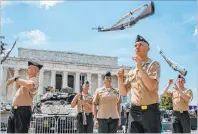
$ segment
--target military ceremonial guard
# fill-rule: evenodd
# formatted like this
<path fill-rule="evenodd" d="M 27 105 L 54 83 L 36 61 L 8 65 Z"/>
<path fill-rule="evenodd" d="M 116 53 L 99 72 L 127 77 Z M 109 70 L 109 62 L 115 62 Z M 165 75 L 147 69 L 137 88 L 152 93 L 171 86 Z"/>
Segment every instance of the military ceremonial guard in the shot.
<path fill-rule="evenodd" d="M 165 96 L 169 96 L 172 98 L 173 104 L 173 109 L 172 132 L 175 133 L 190 133 L 191 131 L 190 120 L 188 111 L 189 103 L 192 98 L 192 90 L 185 87 L 185 79 L 183 76 L 179 75 L 178 76 L 177 81 L 175 85 L 174 84 L 173 89 L 172 91 L 168 91 L 169 88 L 173 82 L 173 79 L 170 79 L 166 87 L 165 88 L 163 95 Z"/>
<path fill-rule="evenodd" d="M 11 112 L 10 112 L 9 116 L 8 121 L 7 133 L 28 133 L 29 126 L 30 124 L 30 120 L 32 115 L 32 111 L 31 107 L 33 104 L 33 99 L 37 92 L 37 90 L 39 86 L 39 81 L 38 74 L 39 76 L 39 71 L 43 66 L 35 62 L 31 61 L 28 62 L 28 67 L 27 72 L 28 80 L 21 79 L 19 76 L 12 78 L 7 81 L 7 87 L 11 84 L 15 82 L 17 90 L 15 95 L 13 99 Z"/>
<path fill-rule="evenodd" d="M 131 102 L 126 109 L 126 113 L 127 117 L 126 124 L 127 133 L 161 133 L 162 124 L 161 123 L 161 113 L 159 107 L 159 91 L 160 73 L 161 69 L 160 64 L 158 61 L 153 60 L 148 56 L 150 48 L 148 41 L 138 34 L 134 46 L 135 55 L 131 58 L 136 65 L 125 75 L 125 71 L 122 67 L 117 71 L 118 85 L 118 90 L 112 87 L 112 77 L 110 72 L 106 72 L 103 78 L 104 83 L 104 87 L 98 87 L 95 91 L 94 98 L 89 92 L 89 81 L 85 82 L 80 92 L 76 94 L 71 103 L 71 107 L 73 108 L 77 105 L 77 133 L 93 133 L 94 121 L 99 133 L 117 133 L 118 126 L 120 126 L 121 118 L 121 96 L 127 96 L 128 92 L 132 92 Z M 28 61 L 28 67 L 27 72 L 28 80 L 21 79 L 19 76 L 9 79 L 6 86 L 6 94 L 8 89 L 8 87 L 15 82 L 17 90 L 12 103 L 12 108 L 8 118 L 8 122 L 7 133 L 28 133 L 30 122 L 32 115 L 32 110 L 33 100 L 39 86 L 39 79 L 38 77 L 40 69 L 44 66 L 32 61 Z M 191 131 L 190 119 L 188 111 L 189 104 L 193 97 L 192 90 L 185 87 L 185 78 L 187 71 L 180 70 L 178 66 L 173 63 L 163 54 L 162 50 L 158 47 L 160 50 L 159 52 L 168 64 L 174 71 L 178 71 L 182 75 L 178 75 L 177 81 L 173 86 L 173 91 L 168 91 L 169 87 L 173 84 L 173 79 L 170 79 L 166 87 L 165 87 L 163 95 L 168 96 L 172 98 L 173 106 L 172 131 L 174 133 L 190 133 Z M 155 5 L 152 0 L 149 4 L 145 4 L 133 10 L 131 10 L 110 27 L 106 28 L 100 26 L 97 28 L 92 28 L 98 30 L 98 32 L 116 31 L 120 31 L 134 26 L 141 20 L 153 15 L 156 11 Z M 10 50 L 3 47 L 7 45 L 0 40 L 0 66 L 5 61 L 16 44 L 17 38 Z M 74 57 L 78 63 L 74 69 L 84 69 L 79 66 L 83 66 L 77 56 Z M 75 88 L 78 88 L 79 77 L 76 74 L 76 84 Z M 55 89 L 51 88 L 49 95 L 53 97 Z M 142 10 L 139 15 L 132 17 L 138 11 Z M 64 74 L 64 80 L 68 78 L 66 72 Z M 70 64 L 71 54 L 69 57 L 69 62 L 65 60 L 64 61 Z M 94 68 L 94 66 L 90 66 L 86 58 L 88 67 Z M 99 64 L 106 62 L 101 58 L 98 59 L 103 61 Z M 132 18 L 128 21 L 124 22 L 127 18 Z M 53 83 L 54 78 L 52 74 L 51 78 Z M 100 71 L 100 68 L 93 69 L 99 71 Z M 65 58 L 64 54 L 63 54 L 61 58 Z M 101 81 L 98 78 L 98 83 Z M 67 83 L 71 82 L 70 80 L 65 83 Z M 2 35 L 0 38 L 4 38 Z M 88 57 L 87 55 L 82 57 Z M 197 110 L 196 115 L 197 117 Z"/>
<path fill-rule="evenodd" d="M 77 132 L 80 133 L 93 133 L 94 122 L 93 121 L 92 104 L 93 99 L 92 95 L 88 92 L 89 88 L 89 83 L 88 81 L 84 83 L 83 86 L 82 92 L 78 93 L 74 98 L 71 104 L 72 109 L 73 108 L 77 105 L 77 109 L 78 113 L 77 118 Z"/>
<path fill-rule="evenodd" d="M 112 80 L 111 73 L 109 72 L 107 72 L 104 77 L 103 79 L 104 81 L 104 86 L 100 88 L 96 89 L 93 102 L 93 111 L 94 115 L 95 125 L 98 126 L 98 132 L 101 133 L 116 133 L 117 131 L 117 127 L 119 126 L 120 118 L 121 111 L 120 110 L 121 98 L 118 90 L 114 89 L 112 86 Z"/>
<path fill-rule="evenodd" d="M 126 77 L 125 81 L 124 78 L 124 69 L 119 69 L 117 74 L 118 78 L 118 85 L 120 92 L 121 96 L 126 96 L 129 91 L 131 90 L 133 95 L 131 101 L 131 105 L 129 118 L 128 123 L 128 133 L 160 133 L 161 131 L 161 123 L 159 106 L 158 102 L 159 98 L 158 93 L 158 88 L 160 76 L 160 66 L 159 62 L 152 60 L 148 57 L 149 48 L 149 44 L 144 38 L 139 35 L 138 35 L 136 39 L 134 47 L 135 53 L 136 54 L 132 59 L 136 62 L 136 66 L 132 69 L 130 71 Z"/>
<path fill-rule="evenodd" d="M 106 72 L 103 78 L 105 86 L 97 88 L 93 97 L 89 92 L 89 83 L 87 80 L 83 85 L 82 90 L 74 97 L 71 103 L 71 107 L 74 108 L 77 104 L 77 133 L 93 133 L 94 121 L 99 133 L 116 133 L 121 121 L 121 112 L 120 108 L 121 102 L 121 96 L 127 96 L 130 90 L 132 93 L 131 103 L 127 109 L 127 119 L 126 123 L 127 133 L 161 133 L 161 113 L 159 109 L 159 97 L 158 93 L 160 76 L 160 70 L 161 70 L 159 62 L 153 60 L 148 57 L 149 49 L 150 51 L 149 43 L 141 36 L 138 34 L 134 45 L 135 55 L 131 58 L 136 64 L 125 77 L 124 68 L 120 68 L 117 73 L 118 83 L 118 90 L 112 87 L 112 77 L 110 72 Z M 39 85 L 39 79 L 38 77 L 40 69 L 44 66 L 32 61 L 28 61 L 28 67 L 27 72 L 28 80 L 21 79 L 19 76 L 9 79 L 6 88 L 7 91 L 8 86 L 15 82 L 16 84 L 17 91 L 13 99 L 12 105 L 12 109 L 9 116 L 8 121 L 7 133 L 28 133 L 28 131 L 32 114 L 31 106 L 33 105 L 33 99 L 37 92 Z M 191 131 L 190 120 L 188 110 L 189 103 L 192 98 L 192 90 L 185 88 L 185 78 L 181 75 L 179 75 L 176 83 L 173 87 L 174 91 L 168 93 L 168 89 L 173 82 L 173 79 L 170 79 L 168 84 L 165 89 L 163 95 L 172 97 L 173 103 L 173 113 L 172 132 L 185 133 L 190 133 Z"/>

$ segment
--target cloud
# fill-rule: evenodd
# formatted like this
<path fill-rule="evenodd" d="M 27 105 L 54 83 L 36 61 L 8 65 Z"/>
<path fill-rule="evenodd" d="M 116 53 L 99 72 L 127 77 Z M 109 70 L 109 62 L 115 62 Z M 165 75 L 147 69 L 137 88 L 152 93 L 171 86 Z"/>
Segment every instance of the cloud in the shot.
<path fill-rule="evenodd" d="M 33 30 L 31 31 L 24 31 L 19 33 L 18 35 L 21 41 L 21 44 L 26 44 L 39 45 L 46 44 L 48 39 L 50 38 L 45 34 L 46 33 L 39 31 L 41 30 Z"/>
<path fill-rule="evenodd" d="M 49 9 L 49 8 L 54 6 L 58 4 L 59 3 L 65 2 L 62 0 L 55 0 L 57 1 L 51 0 L 39 0 L 41 1 L 37 0 L 39 1 L 2 1 L 2 7 L 6 7 L 10 5 L 17 4 L 24 4 L 31 5 L 35 6 L 39 8 L 45 8 L 46 10 Z"/>
<path fill-rule="evenodd" d="M 194 34 L 192 35 L 197 36 L 198 32 L 198 26 L 196 26 L 194 32 Z"/>
<path fill-rule="evenodd" d="M 64 1 L 60 0 L 58 1 L 40 1 L 40 5 L 41 7 L 45 7 L 45 9 L 49 9 L 50 7 L 54 6 L 59 3 L 62 3 Z"/>
<path fill-rule="evenodd" d="M 5 26 L 4 25 L 12 23 L 12 22 L 11 18 L 7 17 L 8 18 L 1 18 L 1 26 Z"/>

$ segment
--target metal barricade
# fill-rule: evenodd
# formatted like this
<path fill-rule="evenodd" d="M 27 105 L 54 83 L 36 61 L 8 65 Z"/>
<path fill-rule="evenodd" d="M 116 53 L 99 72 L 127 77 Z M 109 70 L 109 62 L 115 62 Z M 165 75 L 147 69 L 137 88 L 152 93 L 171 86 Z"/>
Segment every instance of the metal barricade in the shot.
<path fill-rule="evenodd" d="M 32 117 L 30 124 L 29 133 L 76 133 L 77 128 L 76 123 L 76 118 L 75 116 L 63 115 L 52 115 L 38 114 L 34 114 Z"/>
<path fill-rule="evenodd" d="M 55 133 L 56 131 L 56 118 L 54 116 L 48 115 L 42 115 L 34 114 L 32 117 L 30 124 L 29 133 Z"/>
<path fill-rule="evenodd" d="M 57 120 L 57 129 L 58 133 L 76 133 L 77 123 L 75 118 L 77 117 L 71 116 L 59 116 Z"/>

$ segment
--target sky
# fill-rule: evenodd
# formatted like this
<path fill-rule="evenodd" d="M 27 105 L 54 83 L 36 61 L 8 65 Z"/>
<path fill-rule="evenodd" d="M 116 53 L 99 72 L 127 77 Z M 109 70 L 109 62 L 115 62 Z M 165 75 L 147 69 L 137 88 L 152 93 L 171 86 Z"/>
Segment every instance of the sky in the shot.
<path fill-rule="evenodd" d="M 9 48 L 14 41 L 19 35 L 19 41 L 10 56 L 17 56 L 17 51 L 19 47 L 30 48 L 58 51 L 77 52 L 89 54 L 110 56 L 114 56 L 118 57 L 118 65 L 133 66 L 135 65 L 131 58 L 134 54 L 133 48 L 135 39 L 138 34 L 144 37 L 150 44 L 149 57 L 160 62 L 161 68 L 160 88 L 159 93 L 161 94 L 169 78 L 177 79 L 178 72 L 173 71 L 158 52 L 157 45 L 161 48 L 166 56 L 172 60 L 186 68 L 188 72 L 186 78 L 186 87 L 192 89 L 194 96 L 190 104 L 197 105 L 197 71 L 196 44 L 197 34 L 196 11 L 196 1 L 178 1 L 172 1 L 154 1 L 155 5 L 155 14 L 140 21 L 134 26 L 128 29 L 122 31 L 110 32 L 99 32 L 96 30 L 92 30 L 92 28 L 100 26 L 109 27 L 116 23 L 120 18 L 130 11 L 144 4 L 148 4 L 150 1 L 5 1 L 1 2 L 1 35 L 7 37 L 3 40 L 8 44 Z M 140 12 L 137 12 L 133 17 L 137 16 Z"/>

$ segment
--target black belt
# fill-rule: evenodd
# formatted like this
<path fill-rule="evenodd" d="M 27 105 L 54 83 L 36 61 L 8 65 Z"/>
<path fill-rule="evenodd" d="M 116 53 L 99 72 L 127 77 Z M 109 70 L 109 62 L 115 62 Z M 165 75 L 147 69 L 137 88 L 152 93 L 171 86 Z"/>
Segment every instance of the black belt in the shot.
<path fill-rule="evenodd" d="M 156 103 L 148 105 L 144 105 L 138 106 L 132 103 L 131 108 L 131 109 L 144 110 L 150 109 L 152 108 L 156 108 L 160 105 L 157 103 Z"/>
<path fill-rule="evenodd" d="M 31 106 L 12 106 L 12 110 L 27 110 L 31 109 Z"/>
<path fill-rule="evenodd" d="M 173 114 L 179 114 L 188 113 L 188 111 L 177 111 L 173 110 Z"/>
<path fill-rule="evenodd" d="M 85 113 L 82 112 L 77 113 L 80 114 L 91 115 L 92 113 L 93 112 L 88 113 L 84 112 Z"/>

